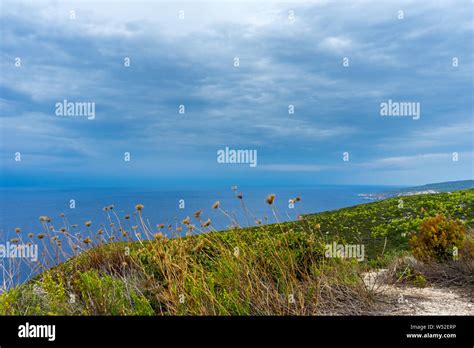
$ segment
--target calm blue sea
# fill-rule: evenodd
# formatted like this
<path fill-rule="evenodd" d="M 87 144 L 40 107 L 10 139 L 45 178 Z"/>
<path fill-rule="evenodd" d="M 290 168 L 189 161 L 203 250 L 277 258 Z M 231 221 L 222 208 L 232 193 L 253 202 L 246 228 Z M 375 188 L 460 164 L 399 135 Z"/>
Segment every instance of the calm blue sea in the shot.
<path fill-rule="evenodd" d="M 139 189 L 109 188 L 73 189 L 0 188 L 0 241 L 15 235 L 14 230 L 19 226 L 25 234 L 30 232 L 39 233 L 41 225 L 37 217 L 46 215 L 59 222 L 59 214 L 64 213 L 68 218 L 70 224 L 83 225 L 85 221 L 91 220 L 96 227 L 103 223 L 108 225 L 108 221 L 102 208 L 108 205 L 114 205 L 114 210 L 120 217 L 133 214 L 135 205 L 139 203 L 144 205 L 143 214 L 153 227 L 160 223 L 173 224 L 201 209 L 203 218 L 210 218 L 215 229 L 226 229 L 230 223 L 228 218 L 210 207 L 218 199 L 221 203 L 221 208 L 236 215 L 241 226 L 254 225 L 253 218 L 248 221 L 243 212 L 242 204 L 230 187 L 226 188 L 178 191 L 170 191 L 162 189 Z M 294 220 L 300 214 L 313 213 L 355 205 L 369 202 L 357 194 L 381 192 L 394 188 L 386 186 L 308 186 L 304 187 L 238 187 L 237 193 L 243 193 L 243 201 L 250 212 L 249 217 L 256 217 L 264 222 L 275 222 L 270 207 L 264 202 L 269 193 L 276 194 L 275 204 L 281 220 Z M 291 210 L 288 205 L 288 200 L 299 196 L 303 199 Z M 70 200 L 75 200 L 75 208 L 70 209 Z M 184 200 L 184 209 L 179 208 L 180 200 Z"/>

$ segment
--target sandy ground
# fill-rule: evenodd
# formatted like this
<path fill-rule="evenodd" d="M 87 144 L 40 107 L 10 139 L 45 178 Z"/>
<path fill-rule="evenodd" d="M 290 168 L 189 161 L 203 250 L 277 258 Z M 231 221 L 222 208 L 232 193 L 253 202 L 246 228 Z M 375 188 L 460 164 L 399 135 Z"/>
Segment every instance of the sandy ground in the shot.
<path fill-rule="evenodd" d="M 383 276 L 386 270 L 381 270 L 378 272 L 372 272 L 365 274 L 364 279 L 366 285 L 377 293 L 378 308 L 374 314 L 385 315 L 474 315 L 474 298 L 472 293 L 466 289 L 461 287 L 445 287 L 429 286 L 422 288 L 409 285 L 395 285 L 386 283 Z"/>

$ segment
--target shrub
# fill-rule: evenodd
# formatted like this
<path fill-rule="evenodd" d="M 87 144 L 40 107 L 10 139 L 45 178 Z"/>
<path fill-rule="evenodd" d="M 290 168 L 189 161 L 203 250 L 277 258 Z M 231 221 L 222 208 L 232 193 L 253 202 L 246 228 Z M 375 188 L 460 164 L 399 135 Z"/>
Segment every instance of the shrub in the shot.
<path fill-rule="evenodd" d="M 67 297 L 66 290 L 64 286 L 63 281 L 61 277 L 53 277 L 53 275 L 50 271 L 50 273 L 45 273 L 42 278 L 42 290 L 46 293 L 48 300 L 48 306 L 47 304 L 48 311 L 47 315 L 60 315 L 66 312 L 67 304 Z"/>
<path fill-rule="evenodd" d="M 427 284 L 427 280 L 423 275 L 419 274 L 417 275 L 416 275 L 413 281 L 416 286 L 421 287 L 425 287 Z"/>
<path fill-rule="evenodd" d="M 470 232 L 468 231 L 467 235 L 463 242 L 459 251 L 459 256 L 466 261 L 474 261 L 474 241 L 473 234 L 474 230 L 471 229 Z"/>
<path fill-rule="evenodd" d="M 420 224 L 418 233 L 413 234 L 410 240 L 410 244 L 413 254 L 417 259 L 425 262 L 434 261 L 445 261 L 453 259 L 453 251 L 455 246 L 459 250 L 462 246 L 466 236 L 465 228 L 461 221 L 448 219 L 443 215 L 437 215 L 426 219 Z"/>
<path fill-rule="evenodd" d="M 19 290 L 14 288 L 7 292 L 3 292 L 0 296 L 0 315 L 17 315 L 19 314 L 16 310 L 15 306 L 18 301 L 20 297 L 20 292 Z"/>

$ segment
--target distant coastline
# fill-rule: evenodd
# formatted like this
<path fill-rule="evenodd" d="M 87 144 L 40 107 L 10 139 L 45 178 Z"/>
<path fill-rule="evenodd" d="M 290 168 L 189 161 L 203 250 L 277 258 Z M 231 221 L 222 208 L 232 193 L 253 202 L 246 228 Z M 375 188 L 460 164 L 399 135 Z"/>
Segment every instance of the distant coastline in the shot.
<path fill-rule="evenodd" d="M 463 180 L 461 181 L 454 181 L 439 183 L 435 183 L 412 187 L 375 193 L 363 193 L 358 195 L 358 196 L 368 200 L 382 200 L 384 199 L 402 196 L 409 196 L 423 194 L 436 194 L 442 192 L 448 192 L 465 189 L 474 188 L 474 180 Z"/>

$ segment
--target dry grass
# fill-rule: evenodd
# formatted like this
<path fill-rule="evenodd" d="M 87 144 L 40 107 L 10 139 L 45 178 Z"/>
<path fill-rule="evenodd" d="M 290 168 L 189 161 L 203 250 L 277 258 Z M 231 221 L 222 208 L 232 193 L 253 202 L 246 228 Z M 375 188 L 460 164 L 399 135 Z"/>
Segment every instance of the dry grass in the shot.
<path fill-rule="evenodd" d="M 393 281 L 397 283 L 410 282 L 416 281 L 416 279 L 425 279 L 430 284 L 440 286 L 456 286 L 468 289 L 474 290 L 474 260 L 470 258 L 462 258 L 459 260 L 453 260 L 440 263 L 438 262 L 421 262 L 412 257 L 406 257 L 396 260 L 389 268 L 388 277 Z"/>
<path fill-rule="evenodd" d="M 200 210 L 191 218 L 186 218 L 177 229 L 187 229 L 187 237 L 169 239 L 163 232 L 165 226 L 159 224 L 155 232 L 142 217 L 143 205 L 137 204 L 133 225 L 127 217 L 124 222 L 111 213 L 114 208 L 103 208 L 110 220 L 108 228 L 102 226 L 93 236 L 91 220 L 85 223 L 81 233 L 73 233 L 63 213 L 63 226 L 57 232 L 48 216 L 40 218 L 43 228 L 44 255 L 39 264 L 40 269 L 51 269 L 27 283 L 5 293 L 0 299 L 0 313 L 5 314 L 62 314 L 67 315 L 130 314 L 181 315 L 281 315 L 360 314 L 369 309 L 372 302 L 371 293 L 361 281 L 359 266 L 356 261 L 324 258 L 325 241 L 318 228 L 303 222 L 297 231 L 292 224 L 278 223 L 278 214 L 273 204 L 276 196 L 270 195 L 266 201 L 277 221 L 274 225 L 240 228 L 235 220 L 216 203 L 211 207 L 219 210 L 228 217 L 234 228 L 226 232 L 215 232 L 210 220 L 203 217 Z M 73 255 L 67 262 L 56 265 L 62 258 L 68 258 L 63 244 Z M 242 201 L 242 205 L 246 210 L 242 195 L 236 193 L 236 198 Z M 58 244 L 58 233 L 64 242 Z M 45 290 L 36 293 L 32 288 Z M 169 232 L 174 230 L 171 226 L 167 226 Z"/>

